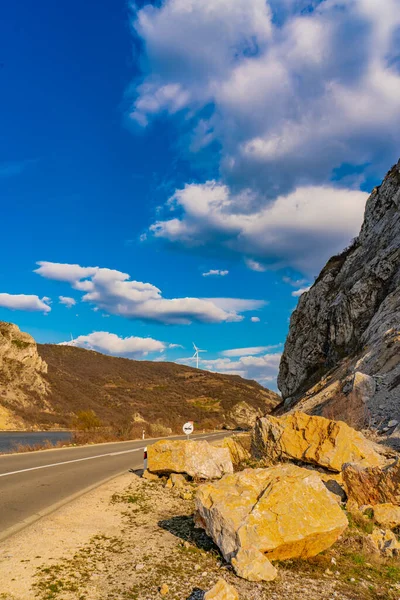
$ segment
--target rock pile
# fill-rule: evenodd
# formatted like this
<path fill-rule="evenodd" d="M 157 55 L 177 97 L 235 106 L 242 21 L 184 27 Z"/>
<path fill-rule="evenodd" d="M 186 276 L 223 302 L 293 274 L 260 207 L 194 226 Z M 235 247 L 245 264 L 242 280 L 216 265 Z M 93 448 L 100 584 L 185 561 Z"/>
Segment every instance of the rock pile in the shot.
<path fill-rule="evenodd" d="M 347 518 L 315 472 L 289 464 L 263 469 L 248 469 L 235 474 L 226 476 L 219 481 L 201 486 L 196 497 L 197 524 L 203 527 L 218 546 L 226 560 L 231 561 L 237 574 L 251 580 L 272 580 L 278 574 L 268 560 L 283 560 L 296 557 L 305 558 L 314 556 L 334 543 L 347 526 Z"/>
<path fill-rule="evenodd" d="M 353 429 L 343 422 L 330 420 L 325 418 L 297 412 L 278 418 L 270 416 L 258 420 L 253 431 L 252 449 L 255 456 L 259 458 L 266 457 L 271 461 L 295 460 L 320 466 L 332 471 L 340 472 L 344 464 L 350 462 L 362 465 L 378 466 L 382 464 L 382 458 L 374 449 L 372 444 L 359 432 Z"/>
<path fill-rule="evenodd" d="M 365 541 L 371 552 L 392 558 L 400 553 L 400 545 L 395 532 L 400 527 L 400 463 L 385 464 L 383 455 L 376 451 L 376 445 L 343 422 L 297 412 L 279 418 L 268 416 L 257 419 L 251 435 L 251 455 L 249 437 L 229 437 L 212 445 L 202 441 L 161 441 L 148 448 L 149 472 L 170 476 L 165 486 L 180 491 L 181 497 L 192 497 L 193 488 L 185 496 L 182 495 L 188 485 L 188 478 L 206 479 L 198 488 L 195 496 L 195 527 L 203 528 L 220 550 L 225 560 L 231 563 L 236 575 L 249 581 L 273 581 L 279 574 L 272 562 L 298 558 L 306 560 L 331 547 L 341 536 L 348 526 L 346 510 L 353 523 L 358 519 L 366 522 Z M 237 598 L 222 579 L 205 598 Z M 253 463 L 261 467 L 243 468 Z"/>

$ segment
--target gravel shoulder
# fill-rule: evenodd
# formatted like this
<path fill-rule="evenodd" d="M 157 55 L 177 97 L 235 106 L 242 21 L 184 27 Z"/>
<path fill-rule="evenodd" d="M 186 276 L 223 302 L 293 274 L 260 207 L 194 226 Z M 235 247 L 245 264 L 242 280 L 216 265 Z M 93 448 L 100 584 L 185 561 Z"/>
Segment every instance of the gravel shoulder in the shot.
<path fill-rule="evenodd" d="M 3 542 L 0 548 L 0 600 L 148 600 L 161 598 L 160 586 L 168 587 L 167 600 L 201 600 L 204 594 L 221 576 L 238 589 L 241 600 L 286 600 L 290 598 L 301 598 L 305 600 L 362 600 L 380 598 L 398 600 L 400 596 L 400 585 L 395 567 L 383 564 L 378 568 L 370 563 L 360 564 L 361 556 L 350 546 L 345 563 L 342 559 L 342 552 L 346 553 L 347 539 L 310 562 L 288 561 L 279 566 L 279 579 L 270 583 L 251 583 L 236 577 L 208 536 L 202 530 L 194 529 L 192 488 L 179 491 L 165 488 L 162 482 L 149 482 L 134 474 L 125 474 L 99 487 Z"/>

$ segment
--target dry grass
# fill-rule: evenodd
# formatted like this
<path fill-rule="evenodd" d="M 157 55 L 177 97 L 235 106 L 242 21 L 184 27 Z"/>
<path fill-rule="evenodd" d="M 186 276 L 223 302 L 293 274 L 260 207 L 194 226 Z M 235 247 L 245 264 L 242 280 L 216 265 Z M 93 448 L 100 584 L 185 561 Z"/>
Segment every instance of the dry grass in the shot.
<path fill-rule="evenodd" d="M 257 383 L 232 375 L 216 374 L 173 363 L 157 363 L 149 361 L 138 361 L 108 356 L 92 351 L 68 346 L 38 345 L 38 352 L 48 365 L 47 379 L 51 390 L 45 401 L 42 397 L 29 393 L 30 402 L 23 405 L 2 399 L 1 403 L 28 424 L 36 425 L 44 429 L 70 427 L 79 411 L 94 411 L 107 430 L 112 430 L 119 440 L 131 435 L 129 429 L 134 421 L 134 416 L 138 415 L 145 420 L 143 427 L 167 428 L 159 435 L 164 435 L 168 429 L 174 431 L 187 420 L 193 420 L 199 429 L 215 429 L 224 423 L 225 415 L 236 403 L 243 401 L 266 412 L 280 401 L 280 396 L 267 390 Z M 103 430 L 102 435 L 106 437 L 108 433 Z M 145 431 L 153 436 L 157 434 Z"/>

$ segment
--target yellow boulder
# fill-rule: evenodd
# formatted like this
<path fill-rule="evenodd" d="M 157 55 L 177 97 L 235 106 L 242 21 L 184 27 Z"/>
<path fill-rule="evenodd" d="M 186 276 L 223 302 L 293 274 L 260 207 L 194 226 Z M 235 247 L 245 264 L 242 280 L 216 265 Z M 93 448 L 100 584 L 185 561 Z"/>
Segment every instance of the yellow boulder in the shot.
<path fill-rule="evenodd" d="M 400 526 L 400 506 L 396 506 L 390 503 L 385 503 L 383 504 L 378 504 L 373 507 L 374 517 L 375 522 L 382 526 L 386 528 L 392 529 L 396 528 Z"/>
<path fill-rule="evenodd" d="M 216 483 L 201 485 L 196 496 L 196 524 L 203 527 L 218 546 L 226 560 L 231 561 L 238 574 L 245 571 L 241 558 L 244 551 L 257 551 L 270 560 L 281 560 L 298 557 L 303 558 L 311 557 L 328 548 L 337 540 L 348 524 L 347 518 L 321 480 L 318 473 L 289 464 L 263 469 L 248 469 L 235 474 L 226 476 Z"/>
<path fill-rule="evenodd" d="M 372 444 L 360 433 L 343 422 L 330 420 L 323 417 L 308 415 L 299 411 L 279 418 L 270 416 L 265 417 L 258 420 L 253 430 L 252 447 L 253 454 L 258 458 L 265 457 L 272 461 L 283 460 L 298 460 L 303 462 L 317 465 L 333 471 L 340 472 L 344 463 L 352 462 L 365 466 L 377 466 L 382 464 L 382 459 L 374 449 Z"/>
<path fill-rule="evenodd" d="M 233 465 L 238 465 L 242 463 L 251 458 L 250 451 L 246 448 L 250 446 L 250 434 L 244 434 L 236 436 L 228 437 L 211 443 L 214 447 L 227 448 L 230 454 Z"/>
<path fill-rule="evenodd" d="M 212 446 L 206 441 L 166 440 L 161 440 L 148 447 L 148 472 L 159 474 L 183 473 L 201 479 L 217 479 L 221 477 L 225 474 L 233 472 L 233 467 L 228 448 L 216 448 Z"/>
<path fill-rule="evenodd" d="M 237 590 L 223 579 L 219 579 L 215 586 L 204 595 L 204 600 L 239 600 L 239 596 Z"/>

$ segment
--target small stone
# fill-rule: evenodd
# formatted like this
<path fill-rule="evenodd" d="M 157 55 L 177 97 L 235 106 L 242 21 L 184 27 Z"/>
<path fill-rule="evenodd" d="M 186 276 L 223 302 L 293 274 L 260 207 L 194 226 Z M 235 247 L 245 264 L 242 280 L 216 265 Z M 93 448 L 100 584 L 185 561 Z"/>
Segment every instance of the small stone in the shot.
<path fill-rule="evenodd" d="M 183 546 L 186 548 L 184 549 L 189 549 L 191 546 L 189 542 L 188 541 L 184 541 L 183 544 Z"/>
<path fill-rule="evenodd" d="M 350 578 L 350 582 L 354 583 L 356 581 L 355 578 Z"/>
<path fill-rule="evenodd" d="M 388 427 L 390 428 L 395 427 L 400 423 L 396 420 L 392 420 L 388 422 Z"/>
<path fill-rule="evenodd" d="M 232 586 L 222 579 L 219 579 L 215 586 L 204 595 L 204 600 L 239 600 L 239 596 L 237 590 Z"/>
<path fill-rule="evenodd" d="M 160 588 L 160 595 L 162 596 L 166 596 L 169 592 L 169 588 L 167 584 L 163 583 Z"/>
<path fill-rule="evenodd" d="M 149 481 L 159 481 L 159 477 L 156 475 L 152 473 L 150 473 L 147 469 L 143 472 L 142 477 L 143 478 Z"/>
<path fill-rule="evenodd" d="M 331 559 L 331 563 L 334 565 L 338 564 L 337 563 L 336 559 L 333 557 Z"/>
<path fill-rule="evenodd" d="M 137 565 L 136 563 L 135 570 L 138 571 L 143 570 L 145 567 L 146 566 L 142 563 L 138 563 Z"/>
<path fill-rule="evenodd" d="M 263 553 L 253 547 L 249 549 L 240 549 L 236 556 L 232 560 L 232 565 L 234 568 L 235 572 L 238 576 L 247 580 L 256 582 L 263 581 L 273 581 L 277 576 L 277 570 Z"/>
<path fill-rule="evenodd" d="M 194 566 L 194 570 L 197 571 L 199 571 L 201 567 L 199 566 L 201 565 L 197 564 Z"/>

